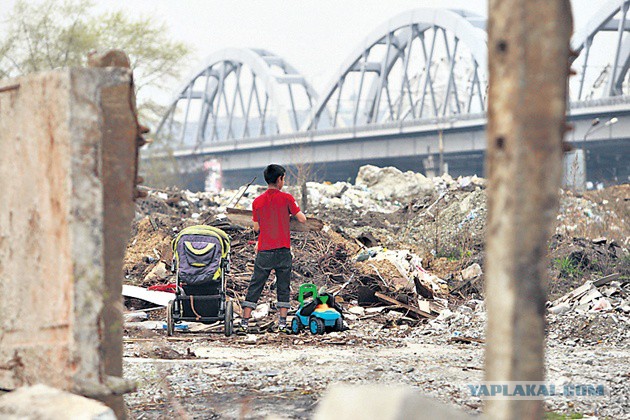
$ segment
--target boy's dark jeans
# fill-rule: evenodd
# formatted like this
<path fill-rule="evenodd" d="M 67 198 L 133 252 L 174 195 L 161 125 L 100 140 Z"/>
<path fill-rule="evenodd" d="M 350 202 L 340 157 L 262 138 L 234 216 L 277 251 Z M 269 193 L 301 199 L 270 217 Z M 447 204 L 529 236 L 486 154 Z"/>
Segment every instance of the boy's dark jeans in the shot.
<path fill-rule="evenodd" d="M 290 249 L 286 248 L 279 248 L 279 249 L 260 251 L 256 256 L 254 270 L 243 306 L 255 309 L 265 284 L 272 270 L 275 270 L 276 276 L 277 300 L 278 298 L 277 308 L 290 308 L 290 284 L 292 265 L 292 255 Z"/>

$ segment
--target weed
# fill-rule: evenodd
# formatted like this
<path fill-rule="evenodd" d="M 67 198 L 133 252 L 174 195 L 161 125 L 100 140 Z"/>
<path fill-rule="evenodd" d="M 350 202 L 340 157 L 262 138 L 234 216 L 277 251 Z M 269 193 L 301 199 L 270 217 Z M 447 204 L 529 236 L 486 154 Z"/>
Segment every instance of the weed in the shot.
<path fill-rule="evenodd" d="M 578 266 L 574 260 L 568 257 L 558 258 L 554 260 L 554 265 L 557 270 L 559 270 L 559 276 L 566 278 L 574 278 L 581 275 L 582 273 Z"/>

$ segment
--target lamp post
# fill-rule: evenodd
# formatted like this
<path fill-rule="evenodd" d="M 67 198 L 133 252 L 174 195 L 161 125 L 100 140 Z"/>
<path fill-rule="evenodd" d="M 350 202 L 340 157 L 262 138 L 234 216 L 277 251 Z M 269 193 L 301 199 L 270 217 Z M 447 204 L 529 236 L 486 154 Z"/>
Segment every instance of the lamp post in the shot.
<path fill-rule="evenodd" d="M 593 119 L 590 126 L 584 136 L 582 142 L 582 149 L 584 149 L 584 144 L 588 135 L 593 131 L 594 127 L 595 127 L 600 124 L 600 119 L 598 118 L 594 118 L 596 119 Z"/>
<path fill-rule="evenodd" d="M 612 117 L 606 122 L 601 126 L 595 129 L 596 126 L 600 124 L 600 120 L 599 118 L 595 118 L 591 123 L 591 125 L 585 134 L 583 139 L 582 142 L 582 147 L 584 150 L 584 143 L 585 143 L 588 136 L 606 127 L 610 127 L 618 122 L 618 118 L 616 117 Z"/>
<path fill-rule="evenodd" d="M 582 147 L 576 151 L 577 154 L 576 159 L 580 162 L 579 165 L 583 167 L 583 172 L 584 182 L 586 182 L 586 177 L 587 173 L 586 166 L 586 157 L 587 153 L 586 148 L 587 137 L 607 127 L 610 127 L 618 122 L 618 117 L 612 117 L 607 121 L 603 124 L 600 125 L 601 120 L 598 118 L 593 119 L 590 126 L 586 132 L 582 140 Z"/>

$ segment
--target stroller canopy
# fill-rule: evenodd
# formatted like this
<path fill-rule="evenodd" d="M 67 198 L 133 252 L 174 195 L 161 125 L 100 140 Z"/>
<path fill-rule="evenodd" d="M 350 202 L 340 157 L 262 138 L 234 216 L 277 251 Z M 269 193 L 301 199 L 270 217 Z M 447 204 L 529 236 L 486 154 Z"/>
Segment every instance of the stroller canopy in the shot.
<path fill-rule="evenodd" d="M 188 285 L 197 285 L 219 279 L 222 273 L 223 261 L 228 259 L 230 248 L 230 238 L 223 230 L 214 227 L 203 225 L 197 225 L 185 228 L 172 241 L 174 264 L 179 280 Z"/>

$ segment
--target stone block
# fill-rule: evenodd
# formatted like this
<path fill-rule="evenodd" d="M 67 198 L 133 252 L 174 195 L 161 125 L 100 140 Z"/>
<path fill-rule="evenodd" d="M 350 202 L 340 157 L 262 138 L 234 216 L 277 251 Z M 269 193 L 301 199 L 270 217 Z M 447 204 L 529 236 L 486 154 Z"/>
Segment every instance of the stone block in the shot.
<path fill-rule="evenodd" d="M 105 69 L 65 69 L 31 75 L 0 83 L 0 180 L 0 262 L 0 295 L 3 301 L 0 307 L 0 388 L 11 389 L 36 383 L 45 383 L 54 387 L 87 395 L 104 395 L 112 382 L 110 376 L 122 376 L 121 262 L 133 212 L 133 198 L 135 182 L 137 126 L 132 101 L 131 72 L 127 69 L 109 68 Z"/>
<path fill-rule="evenodd" d="M 0 397 L 0 417 L 6 420 L 64 420 L 68 419 L 81 420 L 117 420 L 113 410 L 100 402 L 67 392 L 63 391 L 41 384 L 17 389 Z"/>

